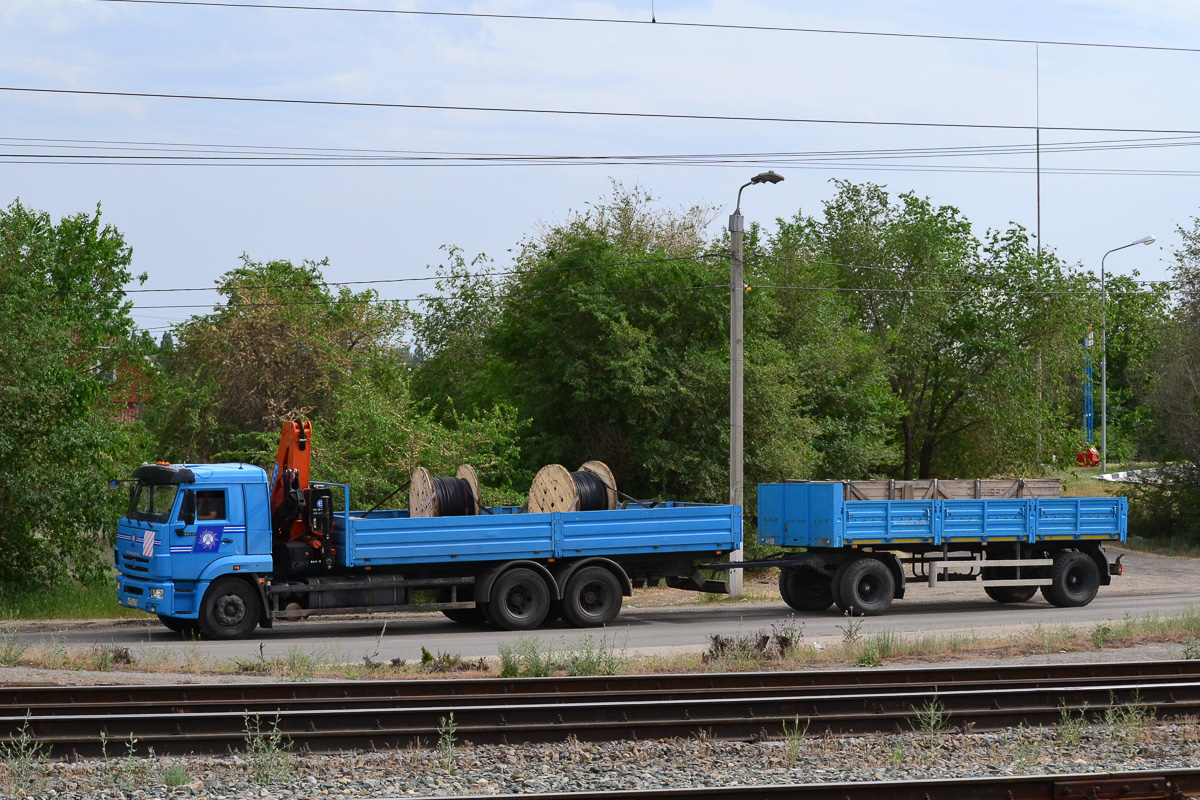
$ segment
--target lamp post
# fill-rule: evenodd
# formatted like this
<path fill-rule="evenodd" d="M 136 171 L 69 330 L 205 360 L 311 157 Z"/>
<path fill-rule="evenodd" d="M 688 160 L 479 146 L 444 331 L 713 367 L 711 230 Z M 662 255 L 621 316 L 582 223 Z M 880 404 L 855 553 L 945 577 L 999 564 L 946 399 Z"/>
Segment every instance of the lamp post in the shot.
<path fill-rule="evenodd" d="M 1106 309 L 1107 303 L 1105 261 L 1108 254 L 1141 244 L 1146 245 L 1154 243 L 1156 239 L 1153 235 L 1148 235 L 1138 240 L 1110 250 L 1103 255 L 1101 266 L 1102 296 L 1102 310 L 1101 333 L 1102 343 L 1101 362 L 1102 395 L 1101 424 L 1102 430 L 1101 453 L 1101 475 L 1107 472 L 1107 440 L 1106 387 L 1107 338 L 1106 325 Z"/>
<path fill-rule="evenodd" d="M 740 211 L 741 192 L 748 186 L 764 183 L 777 184 L 785 178 L 771 170 L 757 175 L 739 188 L 735 210 L 728 221 L 731 240 L 731 313 L 730 336 L 731 369 L 730 378 L 730 505 L 743 506 L 743 452 L 744 430 L 743 397 L 743 302 L 744 298 L 743 247 L 744 219 Z M 742 570 L 730 569 L 730 593 L 734 596 L 741 595 L 743 587 Z M 743 561 L 743 550 L 739 548 L 730 553 L 730 562 Z"/>

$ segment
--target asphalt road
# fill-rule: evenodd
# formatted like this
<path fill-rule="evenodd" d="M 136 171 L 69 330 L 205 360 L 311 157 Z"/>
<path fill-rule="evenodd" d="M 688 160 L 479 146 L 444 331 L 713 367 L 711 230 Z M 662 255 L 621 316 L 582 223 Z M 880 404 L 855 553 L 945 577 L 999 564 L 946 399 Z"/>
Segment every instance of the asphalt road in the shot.
<path fill-rule="evenodd" d="M 223 660 L 262 653 L 266 658 L 284 657 L 294 648 L 321 656 L 321 660 L 354 663 L 369 655 L 378 662 L 391 659 L 420 660 L 422 648 L 469 657 L 496 656 L 500 643 L 513 643 L 522 636 L 535 635 L 554 648 L 570 647 L 583 636 L 604 637 L 619 650 L 662 653 L 705 649 L 712 634 L 751 634 L 783 620 L 791 611 L 782 601 L 698 603 L 680 606 L 624 609 L 614 624 L 604 631 L 579 631 L 559 622 L 530 634 L 464 626 L 448 620 L 439 613 L 400 614 L 281 623 L 271 630 L 258 629 L 252 638 L 234 642 L 195 642 L 182 640 L 151 619 L 116 622 L 54 623 L 15 631 L 26 642 L 60 642 L 69 646 L 116 645 L 128 647 L 139 662 L 173 651 L 180 662 L 197 658 Z M 1200 605 L 1200 592 L 1192 585 L 1134 593 L 1133 587 L 1104 587 L 1090 606 L 1057 610 L 1039 597 L 1018 605 L 1000 605 L 986 598 L 979 589 L 954 588 L 942 595 L 921 585 L 909 588 L 909 599 L 897 601 L 885 615 L 862 620 L 862 635 L 888 630 L 904 633 L 975 633 L 979 635 L 1010 634 L 1040 626 L 1053 628 L 1063 624 L 1088 628 L 1100 622 L 1154 614 L 1174 614 Z M 847 621 L 833 609 L 822 613 L 799 615 L 807 641 L 840 642 Z"/>

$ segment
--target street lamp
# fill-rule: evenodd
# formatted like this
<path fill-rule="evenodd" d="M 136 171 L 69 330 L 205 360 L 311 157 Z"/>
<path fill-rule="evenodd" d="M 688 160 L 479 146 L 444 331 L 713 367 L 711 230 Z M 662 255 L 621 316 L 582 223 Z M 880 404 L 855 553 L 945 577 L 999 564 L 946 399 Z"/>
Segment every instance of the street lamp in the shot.
<path fill-rule="evenodd" d="M 1111 253 L 1141 244 L 1146 245 L 1154 243 L 1156 239 L 1153 235 L 1148 235 L 1138 240 L 1113 249 L 1106 252 L 1102 258 L 1101 270 L 1102 290 L 1102 318 L 1101 329 L 1102 343 L 1101 362 L 1102 384 L 1102 411 L 1101 474 L 1107 473 L 1107 426 L 1106 403 L 1106 371 L 1107 349 L 1106 320 L 1106 309 L 1107 303 L 1105 261 L 1106 257 Z"/>
<path fill-rule="evenodd" d="M 748 186 L 764 183 L 778 184 L 785 178 L 771 170 L 757 175 L 739 188 L 735 210 L 728 221 L 731 240 L 731 314 L 730 337 L 731 358 L 730 391 L 730 505 L 743 506 L 743 450 L 744 428 L 743 399 L 743 309 L 744 289 L 743 266 L 743 241 L 744 219 L 740 211 L 741 192 Z M 741 568 L 730 570 L 730 594 L 736 597 L 742 593 L 743 579 Z M 739 548 L 730 553 L 730 562 L 742 562 L 743 550 Z"/>

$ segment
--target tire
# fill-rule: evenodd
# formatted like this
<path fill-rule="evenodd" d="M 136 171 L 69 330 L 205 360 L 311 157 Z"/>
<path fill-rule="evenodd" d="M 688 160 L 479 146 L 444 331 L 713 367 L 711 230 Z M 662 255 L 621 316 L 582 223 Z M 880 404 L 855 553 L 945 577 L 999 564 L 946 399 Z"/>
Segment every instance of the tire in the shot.
<path fill-rule="evenodd" d="M 235 578 L 225 577 L 214 582 L 204 596 L 198 620 L 199 628 L 206 638 L 221 640 L 244 638 L 257 627 L 262 611 L 260 599 L 256 590 L 245 581 Z"/>
<path fill-rule="evenodd" d="M 488 622 L 481 609 L 477 607 L 473 608 L 443 609 L 442 612 L 444 616 L 453 621 L 461 624 L 475 626 L 486 626 Z"/>
<path fill-rule="evenodd" d="M 778 587 L 780 595 L 784 602 L 789 606 L 794 608 L 793 601 L 790 595 L 791 576 L 795 569 L 790 567 L 782 567 L 778 579 Z"/>
<path fill-rule="evenodd" d="M 1006 604 L 1018 603 L 1028 601 L 1037 593 L 1038 586 L 985 586 L 983 591 L 992 599 L 999 603 Z"/>
<path fill-rule="evenodd" d="M 571 575 L 565 586 L 561 603 L 561 614 L 570 626 L 582 628 L 603 626 L 616 618 L 622 606 L 623 598 L 620 583 L 614 574 L 603 567 L 593 566 L 580 569 Z"/>
<path fill-rule="evenodd" d="M 987 595 L 996 602 L 1004 604 L 1020 603 L 1030 600 L 1037 592 L 1038 586 L 985 586 L 984 590 Z M 983 580 L 996 579 L 1013 579 L 1017 576 L 1014 568 L 994 568 L 984 568 L 982 575 Z"/>
<path fill-rule="evenodd" d="M 873 616 L 881 613 L 889 607 L 894 597 L 895 580 L 891 572 L 883 562 L 869 557 L 863 557 L 845 564 L 840 585 L 840 600 L 844 603 L 843 612 L 852 609 L 854 613 L 864 616 Z"/>
<path fill-rule="evenodd" d="M 830 607 L 834 602 L 831 586 L 831 578 L 811 567 L 801 567 L 782 571 L 780 577 L 780 586 L 781 596 L 790 607 L 799 611 L 822 611 Z"/>
<path fill-rule="evenodd" d="M 838 609 L 844 613 L 847 609 L 847 605 L 842 598 L 841 593 L 842 580 L 845 574 L 846 570 L 853 561 L 846 561 L 841 564 L 834 570 L 831 581 L 831 595 Z"/>
<path fill-rule="evenodd" d="M 185 637 L 190 637 L 196 634 L 198 627 L 198 620 L 180 618 L 159 614 L 158 619 L 168 630 L 180 634 Z"/>
<path fill-rule="evenodd" d="M 1042 593 L 1046 600 L 1056 607 L 1084 607 L 1093 600 L 1098 590 L 1100 582 L 1099 569 L 1091 557 L 1078 551 L 1063 551 L 1056 556 L 1051 571 L 1052 584 L 1041 587 Z"/>
<path fill-rule="evenodd" d="M 485 613 L 496 626 L 504 630 L 530 630 L 536 628 L 545 620 L 550 608 L 550 592 L 543 577 L 531 569 L 516 567 L 505 572 L 493 583 Z"/>

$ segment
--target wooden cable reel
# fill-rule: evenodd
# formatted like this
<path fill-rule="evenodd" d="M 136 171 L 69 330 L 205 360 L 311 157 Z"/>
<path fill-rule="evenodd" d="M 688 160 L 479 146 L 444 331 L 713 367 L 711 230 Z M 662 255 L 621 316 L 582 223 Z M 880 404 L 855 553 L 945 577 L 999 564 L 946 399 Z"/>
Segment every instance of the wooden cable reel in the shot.
<path fill-rule="evenodd" d="M 536 475 L 531 485 L 528 505 L 529 513 L 539 513 L 602 510 L 614 510 L 618 501 L 614 475 L 607 465 L 599 461 L 587 461 L 573 474 L 561 465 L 553 464 L 543 467 Z"/>
<path fill-rule="evenodd" d="M 466 516 L 478 514 L 481 507 L 481 492 L 477 474 L 472 466 L 465 464 L 459 467 L 454 478 L 432 477 L 426 468 L 418 467 L 412 474 L 409 495 L 409 514 L 411 518 L 423 518 L 449 516 Z"/>

